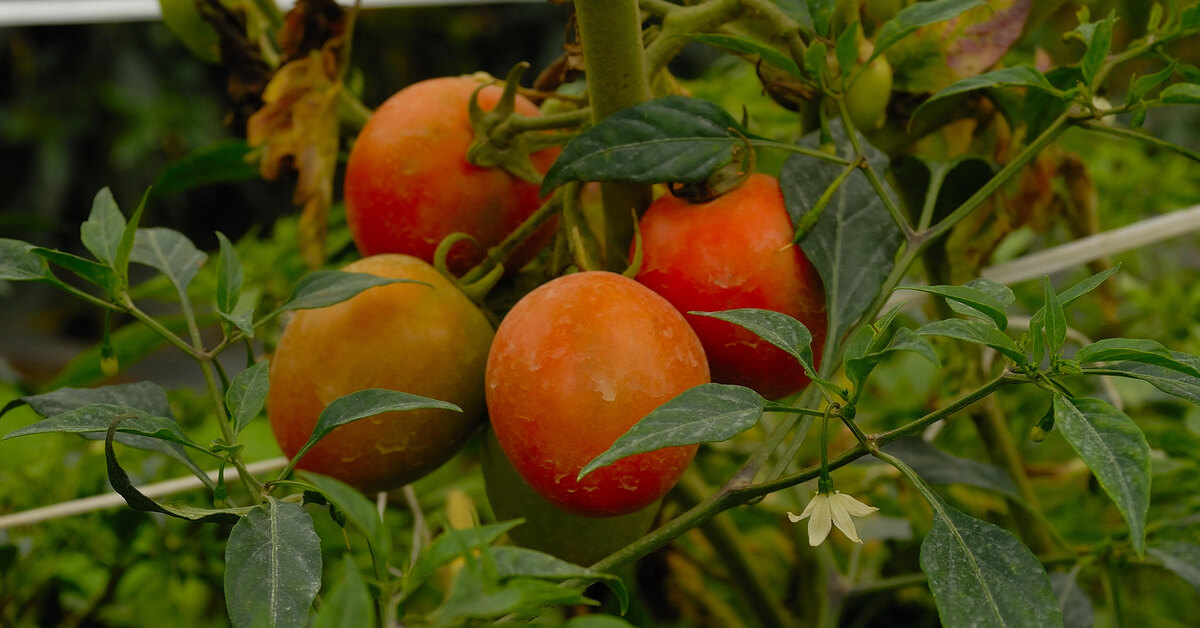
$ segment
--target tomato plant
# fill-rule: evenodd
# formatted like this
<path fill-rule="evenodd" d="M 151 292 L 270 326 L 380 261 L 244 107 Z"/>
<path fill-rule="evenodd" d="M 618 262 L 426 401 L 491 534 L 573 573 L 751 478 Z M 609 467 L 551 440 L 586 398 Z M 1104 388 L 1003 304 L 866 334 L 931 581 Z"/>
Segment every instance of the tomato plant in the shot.
<path fill-rule="evenodd" d="M 331 401 L 360 389 L 379 388 L 410 392 L 452 402 L 462 409 L 461 414 L 439 409 L 384 413 L 337 429 L 304 455 L 297 467 L 332 476 L 365 491 L 388 490 L 416 480 L 441 465 L 457 451 L 483 417 L 483 369 L 493 330 L 483 315 L 456 287 L 428 264 L 411 256 L 389 254 L 362 258 L 342 270 L 416 282 L 375 287 L 339 304 L 297 312 L 285 327 L 271 361 L 267 409 L 273 431 L 284 453 L 293 457 L 310 438 L 319 417 Z"/>
<path fill-rule="evenodd" d="M 487 360 L 486 393 L 488 412 L 499 443 L 522 477 L 547 500 L 569 512 L 589 516 L 621 515 L 640 509 L 662 497 L 674 484 L 694 456 L 695 447 L 670 448 L 629 458 L 582 481 L 575 480 L 582 467 L 650 411 L 692 386 L 709 381 L 709 372 L 700 342 L 679 313 L 661 297 L 628 278 L 599 270 L 558 277 L 529 293 L 509 312 L 499 327 Z"/>
<path fill-rule="evenodd" d="M 668 300 L 684 314 L 704 346 L 713 381 L 748 386 L 769 399 L 777 399 L 802 389 L 809 381 L 802 368 L 788 352 L 764 342 L 756 334 L 732 323 L 686 312 L 757 308 L 784 313 L 803 322 L 815 338 L 823 338 L 826 329 L 825 296 L 820 277 L 800 248 L 792 243 L 794 229 L 776 178 L 756 173 L 735 189 L 705 203 L 691 203 L 666 193 L 650 205 L 640 223 L 642 260 L 636 279 Z M 813 345 L 819 363 L 821 344 Z"/>
<path fill-rule="evenodd" d="M 357 137 L 346 164 L 345 193 L 347 220 L 361 254 L 402 253 L 433 262 L 436 249 L 448 235 L 462 232 L 473 239 L 455 244 L 449 251 L 447 265 L 452 274 L 460 275 L 484 258 L 487 248 L 496 245 L 541 205 L 536 183 L 522 180 L 500 168 L 476 166 L 465 159 L 474 138 L 468 104 L 476 90 L 479 107 L 485 111 L 495 108 L 503 90 L 468 77 L 446 77 L 421 81 L 399 91 L 376 110 Z M 506 260 L 510 271 L 521 267 L 545 244 L 554 229 L 548 225 Z M 544 172 L 557 155 L 557 149 L 545 149 L 529 156 L 535 167 Z M 538 116 L 537 107 L 518 94 L 514 110 L 525 116 Z"/>

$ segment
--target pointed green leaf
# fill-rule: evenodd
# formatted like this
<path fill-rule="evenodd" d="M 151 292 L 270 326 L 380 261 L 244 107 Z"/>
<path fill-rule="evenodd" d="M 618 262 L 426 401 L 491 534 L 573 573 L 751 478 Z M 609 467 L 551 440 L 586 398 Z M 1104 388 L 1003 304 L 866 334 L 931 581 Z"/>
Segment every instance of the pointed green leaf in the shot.
<path fill-rule="evenodd" d="M 1019 364 L 1024 363 L 1026 359 L 1011 338 L 993 326 L 975 320 L 959 319 L 950 319 L 931 322 L 916 330 L 917 334 L 927 336 L 943 336 L 980 344 L 993 348 Z"/>
<path fill-rule="evenodd" d="M 714 312 L 691 311 L 689 314 L 714 318 L 738 325 L 754 333 L 771 344 L 796 358 L 810 377 L 815 375 L 811 344 L 813 339 L 808 329 L 799 321 L 783 313 L 762 309 L 745 308 Z"/>
<path fill-rule="evenodd" d="M 319 416 L 310 439 L 292 458 L 293 464 L 297 461 L 322 439 L 339 426 L 387 412 L 416 410 L 417 409 L 442 409 L 457 412 L 463 411 L 454 404 L 402 392 L 382 389 L 366 389 L 343 396 L 330 402 Z"/>
<path fill-rule="evenodd" d="M 921 27 L 950 19 L 972 8 L 987 5 L 981 0 L 935 0 L 912 4 L 901 11 L 891 20 L 885 23 L 877 32 L 874 44 L 874 51 L 868 62 L 882 54 L 890 47 Z"/>
<path fill-rule="evenodd" d="M 109 188 L 104 187 L 95 196 L 89 218 L 81 224 L 81 240 L 84 246 L 103 264 L 111 266 L 116 258 L 122 236 L 126 223 Z"/>
<path fill-rule="evenodd" d="M 1143 433 L 1128 416 L 1100 399 L 1091 398 L 1071 399 L 1057 394 L 1054 398 L 1055 426 L 1086 464 L 1090 467 L 1101 486 L 1114 502 L 1129 526 L 1131 542 L 1139 555 L 1145 552 L 1145 527 L 1150 495 L 1150 448 Z"/>
<path fill-rule="evenodd" d="M 347 521 L 354 525 L 364 534 L 372 551 L 374 560 L 378 563 L 387 563 L 391 550 L 391 531 L 382 525 L 376 505 L 364 497 L 362 492 L 336 479 L 315 473 L 303 471 L 299 473 L 303 479 L 317 487 L 321 493 L 344 513 Z"/>
<path fill-rule="evenodd" d="M 1030 550 L 1004 529 L 966 515 L 935 498 L 939 503 L 934 506 L 933 526 L 921 545 L 920 563 L 929 580 L 943 626 L 983 626 L 999 628 L 1014 626 L 1063 627 L 1063 617 L 1046 572 Z"/>
<path fill-rule="evenodd" d="M 1176 62 L 1171 62 L 1156 73 L 1137 77 L 1132 83 L 1130 88 L 1127 93 L 1127 104 L 1132 105 L 1142 100 L 1149 92 L 1163 83 L 1171 77 L 1175 70 L 1176 66 Z"/>
<path fill-rule="evenodd" d="M 633 183 L 692 182 L 703 180 L 733 161 L 735 148 L 742 146 L 749 133 L 720 106 L 712 102 L 678 96 L 666 96 L 621 110 L 578 135 L 565 147 L 544 178 L 541 189 L 543 195 L 570 181 L 621 181 Z"/>
<path fill-rule="evenodd" d="M 1171 571 L 1189 583 L 1200 592 L 1200 545 L 1179 541 L 1167 541 L 1158 543 L 1148 548 L 1147 553 L 1161 561 L 1163 567 Z"/>
<path fill-rule="evenodd" d="M 235 434 L 240 434 L 247 424 L 260 414 L 265 404 L 268 388 L 268 375 L 269 365 L 267 360 L 263 360 L 240 372 L 231 382 L 225 396 L 226 405 L 235 429 Z"/>
<path fill-rule="evenodd" d="M 66 269 L 81 278 L 103 289 L 107 294 L 114 296 L 118 294 L 120 285 L 117 274 L 111 267 L 71 254 L 56 250 L 39 247 L 34 247 L 31 251 L 35 254 L 54 264 Z"/>
<path fill-rule="evenodd" d="M 559 582 L 571 579 L 579 579 L 601 582 L 611 590 L 618 599 L 622 614 L 628 609 L 629 593 L 623 581 L 617 576 L 570 563 L 545 553 L 520 547 L 510 546 L 498 546 L 489 548 L 497 573 L 501 578 L 520 577 L 543 579 Z"/>
<path fill-rule="evenodd" d="M 1103 21 L 1088 25 L 1083 25 L 1078 30 L 1084 37 L 1087 48 L 1080 65 L 1085 83 L 1094 89 L 1098 86 L 1091 85 L 1106 58 L 1111 50 L 1113 29 L 1116 19 L 1115 10 Z M 1089 26 L 1093 28 L 1083 28 Z"/>
<path fill-rule="evenodd" d="M 847 376 L 858 391 L 879 362 L 889 355 L 899 352 L 914 352 L 928 360 L 936 366 L 940 367 L 941 363 L 934 350 L 927 340 L 908 328 L 899 328 L 896 332 L 887 347 L 846 361 L 845 366 Z"/>
<path fill-rule="evenodd" d="M 963 286 L 981 291 L 995 299 L 1002 307 L 1004 311 L 1015 302 L 1015 296 L 1011 288 L 1003 284 L 981 277 L 967 281 Z M 989 315 L 961 302 L 948 299 L 947 303 L 951 309 L 957 313 L 978 318 L 991 319 Z"/>
<path fill-rule="evenodd" d="M 936 93 L 918 106 L 912 117 L 917 118 L 930 104 L 952 96 L 982 89 L 992 89 L 998 87 L 1024 87 L 1038 90 L 1057 96 L 1063 94 L 1041 72 L 1031 66 L 1014 66 L 991 71 L 959 80 Z"/>
<path fill-rule="evenodd" d="M 764 62 L 781 69 L 798 78 L 804 78 L 799 68 L 793 59 L 777 49 L 750 37 L 714 34 L 696 34 L 689 37 L 695 41 L 718 48 L 746 55 L 752 55 L 760 57 Z"/>
<path fill-rule="evenodd" d="M 1079 298 L 1091 292 L 1119 270 L 1120 264 L 1095 274 L 1071 286 L 1058 295 L 1060 306 L 1065 307 Z M 1034 314 L 1031 318 L 1029 329 L 1033 342 L 1031 359 L 1039 363 L 1044 354 L 1043 341 L 1040 333 L 1033 333 L 1034 330 L 1041 330 L 1045 323 L 1046 309 L 1043 305 Z"/>
<path fill-rule="evenodd" d="M 0 440 L 36 434 L 59 432 L 64 433 L 105 433 L 113 420 L 120 417 L 129 417 L 120 423 L 119 432 L 147 437 L 175 443 L 207 453 L 208 449 L 192 441 L 173 419 L 155 415 L 135 407 L 102 403 L 97 403 L 80 407 L 10 432 Z"/>
<path fill-rule="evenodd" d="M 835 56 L 838 62 L 841 76 L 844 78 L 849 76 L 857 61 L 859 50 L 858 42 L 860 31 L 860 23 L 856 21 L 845 29 L 838 37 L 835 44 Z"/>
<path fill-rule="evenodd" d="M 1055 357 L 1065 342 L 1066 336 L 1066 320 L 1062 305 L 1051 284 L 1049 276 L 1044 276 L 1044 297 L 1046 313 L 1045 323 L 1046 339 L 1049 344 L 1047 348 L 1051 355 Z M 1030 330 L 1035 334 L 1038 330 Z"/>
<path fill-rule="evenodd" d="M 857 169 L 841 185 L 821 214 L 815 226 L 800 242 L 800 246 L 821 277 L 826 296 L 829 338 L 840 339 L 871 303 L 891 271 L 902 239 L 902 233 L 864 173 Z M 793 221 L 803 220 L 829 187 L 843 172 L 844 166 L 794 154 L 786 160 L 781 171 L 780 182 L 787 209 Z M 840 120 L 829 125 L 839 155 L 851 160 L 855 154 Z M 872 168 L 878 173 L 886 172 L 889 159 L 860 135 L 858 139 Z M 818 148 L 821 132 L 813 132 L 803 138 L 799 144 L 811 148 Z M 885 184 L 889 196 L 895 196 Z M 827 339 L 815 339 L 825 345 Z"/>
<path fill-rule="evenodd" d="M 322 560 L 320 541 L 314 530 L 312 519 L 301 505 L 268 497 L 265 503 L 255 508 L 237 522 L 230 533 L 225 554 L 226 567 L 224 588 L 229 617 L 234 628 L 250 628 L 265 620 L 268 626 L 286 627 L 306 625 L 311 605 L 320 587 Z"/>
<path fill-rule="evenodd" d="M 135 243 L 138 225 L 146 207 L 151 191 L 147 190 L 143 195 L 136 209 L 124 228 L 112 265 L 118 277 L 128 278 L 128 266 Z"/>
<path fill-rule="evenodd" d="M 186 289 L 207 259 L 207 255 L 202 252 L 182 233 L 167 228 L 155 227 L 137 230 L 133 247 L 130 257 L 132 261 L 154 268 L 164 274 L 178 290 L 182 298 L 186 298 Z"/>
<path fill-rule="evenodd" d="M 237 305 L 241 293 L 244 276 L 242 262 L 232 244 L 222 232 L 215 233 L 219 241 L 220 251 L 216 268 L 217 276 L 216 295 L 217 307 L 220 312 L 228 314 L 233 312 Z"/>
<path fill-rule="evenodd" d="M 1103 372 L 1139 379 L 1146 381 L 1165 393 L 1190 401 L 1200 406 L 1200 378 L 1160 366 L 1135 362 L 1121 362 L 1102 368 Z M 1171 352 L 1171 357 L 1177 362 L 1188 364 L 1194 368 L 1200 368 L 1200 358 L 1180 352 Z"/>
<path fill-rule="evenodd" d="M 36 247 L 29 243 L 14 239 L 0 238 L 0 280 L 22 281 L 37 280 L 52 280 L 53 277 L 45 258 L 34 253 Z"/>
<path fill-rule="evenodd" d="M 577 479 L 581 479 L 591 472 L 625 457 L 666 447 L 724 441 L 752 427 L 761 417 L 765 402 L 762 397 L 749 388 L 724 384 L 711 383 L 700 385 L 687 390 L 652 411 L 634 425 L 605 451 L 582 468 Z"/>
<path fill-rule="evenodd" d="M 283 311 L 321 308 L 343 302 L 370 288 L 395 283 L 414 283 L 428 286 L 423 282 L 401 279 L 392 279 L 370 274 L 339 271 L 315 271 L 305 276 L 298 282 L 292 295 L 286 302 L 264 319 L 272 318 Z"/>
<path fill-rule="evenodd" d="M 1195 364 L 1185 361 L 1176 360 L 1168 349 L 1156 341 L 1143 339 L 1108 338 L 1081 348 L 1073 358 L 1081 364 L 1122 360 L 1154 365 L 1180 372 L 1193 377 L 1200 377 L 1200 373 Z"/>
<path fill-rule="evenodd" d="M 966 286 L 951 286 L 947 285 L 931 286 L 914 286 L 900 286 L 895 290 L 909 290 L 925 292 L 938 295 L 950 300 L 964 304 L 984 314 L 995 323 L 996 327 L 1002 331 L 1006 329 L 1008 324 L 1005 305 L 984 291 Z"/>
<path fill-rule="evenodd" d="M 1160 94 L 1159 98 L 1162 102 L 1170 104 L 1184 104 L 1193 105 L 1200 104 L 1200 84 L 1188 83 L 1177 83 L 1164 88 Z"/>

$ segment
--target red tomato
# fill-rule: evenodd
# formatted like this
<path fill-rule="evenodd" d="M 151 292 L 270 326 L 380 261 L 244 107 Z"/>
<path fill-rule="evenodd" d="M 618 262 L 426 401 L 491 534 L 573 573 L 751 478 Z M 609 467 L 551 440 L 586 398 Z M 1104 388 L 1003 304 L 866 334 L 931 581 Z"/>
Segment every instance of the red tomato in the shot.
<path fill-rule="evenodd" d="M 481 168 L 466 162 L 465 155 L 474 135 L 468 117 L 469 96 L 481 83 L 465 76 L 425 80 L 401 90 L 380 106 L 360 132 L 348 157 L 344 193 L 348 223 L 359 251 L 365 256 L 387 253 L 404 253 L 432 262 L 435 250 L 445 237 L 459 231 L 479 240 L 479 246 L 463 241 L 452 247 L 447 261 L 450 272 L 460 275 L 483 259 L 487 249 L 499 243 L 541 205 L 537 185 L 524 181 L 499 168 Z M 553 225 L 547 225 L 515 252 L 505 264 L 514 271 L 531 259 L 553 234 Z M 493 109 L 503 90 L 495 85 L 481 90 L 477 101 L 484 111 Z M 559 153 L 559 148 L 542 150 L 531 156 L 534 166 L 544 173 Z M 538 109 L 527 99 L 517 96 L 516 112 L 526 116 L 540 116 Z"/>
<path fill-rule="evenodd" d="M 500 324 L 488 357 L 485 388 L 488 412 L 501 447 L 525 481 L 546 499 L 566 511 L 587 516 L 611 516 L 633 512 L 659 499 L 674 485 L 695 454 L 696 446 L 666 448 L 625 458 L 575 481 L 579 471 L 648 413 L 685 390 L 709 381 L 708 367 L 699 340 L 680 314 L 665 300 L 631 279 L 612 273 L 595 271 L 563 276 L 540 286 L 517 303 Z"/>
<path fill-rule="evenodd" d="M 636 279 L 667 299 L 682 312 L 756 308 L 783 312 L 801 321 L 812 332 L 814 356 L 819 361 L 827 326 L 824 292 L 819 276 L 799 247 L 791 244 L 793 229 L 777 179 L 756 173 L 739 187 L 711 201 L 694 205 L 666 193 L 651 204 L 640 223 L 644 259 Z M 809 381 L 794 358 L 741 327 L 709 317 L 685 315 L 703 344 L 715 382 L 748 386 L 768 399 L 777 399 L 802 389 Z"/>

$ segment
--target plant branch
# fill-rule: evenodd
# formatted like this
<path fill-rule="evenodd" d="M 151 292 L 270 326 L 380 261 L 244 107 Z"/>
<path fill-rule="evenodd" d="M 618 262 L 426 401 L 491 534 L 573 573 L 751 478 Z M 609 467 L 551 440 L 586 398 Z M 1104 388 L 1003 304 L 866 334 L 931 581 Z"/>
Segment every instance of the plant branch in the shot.
<path fill-rule="evenodd" d="M 1125 139 L 1131 139 L 1144 142 L 1159 148 L 1179 154 L 1200 163 L 1200 151 L 1195 151 L 1179 145 L 1148 134 L 1121 127 L 1112 127 L 1090 120 L 1075 123 L 1080 127 L 1089 131 Z"/>

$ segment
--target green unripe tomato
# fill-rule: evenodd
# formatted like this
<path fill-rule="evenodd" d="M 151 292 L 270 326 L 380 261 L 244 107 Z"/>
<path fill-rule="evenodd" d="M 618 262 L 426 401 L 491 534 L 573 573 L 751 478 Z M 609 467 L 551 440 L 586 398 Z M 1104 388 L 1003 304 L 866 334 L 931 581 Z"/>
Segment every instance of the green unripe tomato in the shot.
<path fill-rule="evenodd" d="M 526 522 L 508 531 L 509 538 L 517 545 L 547 553 L 576 564 L 590 565 L 639 538 L 648 531 L 659 508 L 661 500 L 634 512 L 613 517 L 595 518 L 572 514 L 551 504 L 524 481 L 503 452 L 492 429 L 487 429 L 483 448 L 482 467 L 487 496 L 497 520 L 523 518 Z"/>
<path fill-rule="evenodd" d="M 881 128 L 886 120 L 886 109 L 891 95 L 893 80 L 893 69 L 885 57 L 881 56 L 871 62 L 850 87 L 845 96 L 847 108 L 852 121 L 858 129 L 865 131 Z"/>

